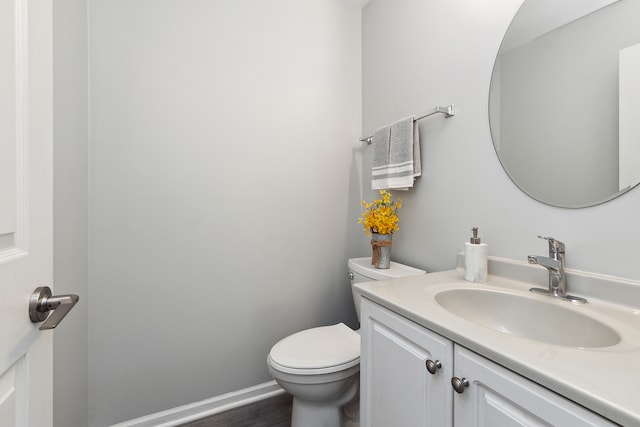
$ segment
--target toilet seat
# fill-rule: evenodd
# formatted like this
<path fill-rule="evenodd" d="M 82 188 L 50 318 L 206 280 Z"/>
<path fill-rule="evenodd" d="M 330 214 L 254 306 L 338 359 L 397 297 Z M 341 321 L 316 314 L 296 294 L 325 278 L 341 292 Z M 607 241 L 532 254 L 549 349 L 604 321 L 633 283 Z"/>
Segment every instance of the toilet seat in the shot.
<path fill-rule="evenodd" d="M 269 355 L 269 360 L 273 368 L 282 372 L 309 375 L 336 372 L 358 365 L 360 360 L 360 335 L 342 323 L 334 325 L 309 329 L 294 334 L 283 339 L 274 345 Z"/>

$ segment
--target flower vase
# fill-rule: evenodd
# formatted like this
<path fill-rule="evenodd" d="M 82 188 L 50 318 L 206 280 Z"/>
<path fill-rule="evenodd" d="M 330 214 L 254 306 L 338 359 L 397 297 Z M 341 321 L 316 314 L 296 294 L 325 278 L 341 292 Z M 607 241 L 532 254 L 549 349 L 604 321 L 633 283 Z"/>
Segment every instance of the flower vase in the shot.
<path fill-rule="evenodd" d="M 382 269 L 389 269 L 391 260 L 392 234 L 382 234 L 373 232 L 371 233 L 372 259 L 372 265 L 377 268 Z"/>

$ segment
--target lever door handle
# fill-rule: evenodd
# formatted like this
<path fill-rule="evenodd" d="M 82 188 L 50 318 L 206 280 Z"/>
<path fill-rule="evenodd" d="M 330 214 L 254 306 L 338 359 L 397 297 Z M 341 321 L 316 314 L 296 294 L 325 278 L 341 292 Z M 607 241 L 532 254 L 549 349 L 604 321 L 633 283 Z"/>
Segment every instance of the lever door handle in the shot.
<path fill-rule="evenodd" d="M 48 286 L 36 288 L 31 296 L 29 306 L 29 312 L 30 318 L 33 323 L 37 323 L 46 320 L 38 329 L 43 330 L 52 329 L 56 327 L 75 305 L 79 301 L 79 296 L 73 294 L 53 296 L 51 290 Z M 50 310 L 54 312 L 49 315 Z"/>

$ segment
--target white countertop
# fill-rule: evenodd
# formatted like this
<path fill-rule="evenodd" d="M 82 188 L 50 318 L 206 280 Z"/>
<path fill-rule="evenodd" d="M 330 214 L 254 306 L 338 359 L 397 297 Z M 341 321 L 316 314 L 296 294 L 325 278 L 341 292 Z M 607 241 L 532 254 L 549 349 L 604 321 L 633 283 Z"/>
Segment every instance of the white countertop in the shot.
<path fill-rule="evenodd" d="M 490 259 L 488 283 L 473 283 L 464 281 L 462 268 L 418 276 L 375 282 L 360 283 L 356 285 L 365 297 L 506 367 L 566 397 L 615 422 L 625 426 L 640 426 L 640 394 L 637 390 L 640 385 L 640 304 L 640 282 L 578 272 L 567 271 L 569 293 L 589 298 L 589 303 L 571 307 L 593 316 L 614 328 L 621 335 L 621 341 L 616 345 L 600 348 L 575 348 L 549 344 L 499 332 L 463 319 L 451 313 L 437 303 L 434 297 L 440 291 L 464 286 L 470 288 L 517 291 L 558 304 L 571 304 L 565 301 L 555 301 L 546 296 L 533 294 L 527 291 L 532 285 L 546 287 L 546 269 L 508 260 Z M 614 302 L 601 298 L 607 294 L 611 295 Z M 619 303 L 632 301 L 636 307 Z M 526 278 L 526 282 L 513 279 Z"/>

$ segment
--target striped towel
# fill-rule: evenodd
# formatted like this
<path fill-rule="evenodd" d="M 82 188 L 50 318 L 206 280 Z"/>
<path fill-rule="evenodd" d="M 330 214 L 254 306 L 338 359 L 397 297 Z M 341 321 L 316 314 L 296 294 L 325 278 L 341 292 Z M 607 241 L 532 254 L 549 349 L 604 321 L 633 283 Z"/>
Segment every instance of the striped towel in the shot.
<path fill-rule="evenodd" d="M 389 189 L 399 189 L 406 190 L 413 186 L 416 177 L 421 175 L 420 149 L 418 125 L 412 116 L 398 121 L 389 126 L 378 129 L 374 132 L 372 142 L 374 153 L 372 172 L 372 190 Z"/>

